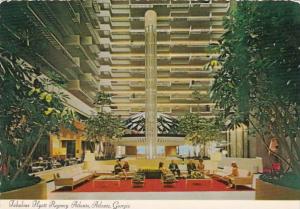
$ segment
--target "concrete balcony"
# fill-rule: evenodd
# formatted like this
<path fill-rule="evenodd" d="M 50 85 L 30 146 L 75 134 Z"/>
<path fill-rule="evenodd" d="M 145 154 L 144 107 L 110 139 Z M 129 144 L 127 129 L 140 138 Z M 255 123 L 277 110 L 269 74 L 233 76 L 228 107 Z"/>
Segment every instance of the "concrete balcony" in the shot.
<path fill-rule="evenodd" d="M 128 96 L 112 96 L 111 100 L 113 104 L 114 103 L 126 103 L 130 101 L 130 97 Z"/>
<path fill-rule="evenodd" d="M 97 3 L 99 3 L 102 9 L 107 9 L 111 8 L 111 1 L 109 0 L 97 0 Z"/>
<path fill-rule="evenodd" d="M 125 16 L 129 16 L 130 12 L 131 11 L 127 8 L 121 8 L 123 9 L 119 8 L 113 8 L 111 11 L 112 14 L 122 15 L 121 14 Z"/>
<path fill-rule="evenodd" d="M 191 89 L 209 89 L 211 86 L 210 82 L 196 81 L 192 80 L 191 82 L 190 80 L 189 87 Z"/>
<path fill-rule="evenodd" d="M 80 76 L 80 81 L 82 85 L 82 86 L 87 88 L 96 90 L 98 87 L 98 82 L 94 77 L 92 73 L 85 73 Z"/>
<path fill-rule="evenodd" d="M 103 45 L 105 49 L 106 48 L 109 48 L 110 46 L 111 41 L 110 38 L 100 38 L 100 45 Z"/>
<path fill-rule="evenodd" d="M 162 87 L 171 87 L 171 82 L 158 82 L 157 85 L 158 89 L 160 87 L 164 88 Z"/>
<path fill-rule="evenodd" d="M 100 21 L 100 22 L 109 23 L 110 23 L 111 17 L 110 11 L 106 10 L 101 10 L 99 14 L 97 15 Z"/>
<path fill-rule="evenodd" d="M 93 102 L 92 98 L 82 89 L 80 82 L 80 80 L 73 80 L 69 81 L 67 88 L 68 91 L 81 100 L 85 103 L 91 106 Z"/>
<path fill-rule="evenodd" d="M 112 92 L 110 93 L 114 93 L 114 91 L 119 91 L 120 90 L 124 91 L 132 89 L 127 85 L 129 84 L 123 85 L 115 85 L 115 84 L 111 86 Z"/>
<path fill-rule="evenodd" d="M 145 102 L 145 98 L 130 98 L 130 102 L 135 103 L 144 103 Z"/>
<path fill-rule="evenodd" d="M 100 86 L 109 87 L 111 87 L 111 81 L 105 80 L 100 80 Z"/>
<path fill-rule="evenodd" d="M 128 109 L 115 109 L 111 112 L 115 115 L 120 116 L 128 116 L 130 112 L 130 110 Z"/>
<path fill-rule="evenodd" d="M 100 24 L 100 30 L 104 35 L 109 36 L 111 32 L 111 28 L 110 24 Z"/>
<path fill-rule="evenodd" d="M 101 65 L 99 71 L 102 72 L 107 72 L 111 73 L 111 66 L 109 65 Z"/>
<path fill-rule="evenodd" d="M 98 55 L 99 59 L 102 59 L 106 61 L 111 61 L 111 53 L 106 51 L 101 51 Z"/>

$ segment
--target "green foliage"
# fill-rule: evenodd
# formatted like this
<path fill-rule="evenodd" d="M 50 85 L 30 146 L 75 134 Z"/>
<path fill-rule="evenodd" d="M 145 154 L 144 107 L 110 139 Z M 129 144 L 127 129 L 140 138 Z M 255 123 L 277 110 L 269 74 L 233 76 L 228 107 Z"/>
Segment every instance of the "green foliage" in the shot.
<path fill-rule="evenodd" d="M 204 179 L 205 178 L 204 173 L 197 171 L 193 171 L 191 174 L 190 178 L 193 179 Z"/>
<path fill-rule="evenodd" d="M 199 90 L 195 90 L 194 92 L 193 90 L 192 97 L 192 98 L 196 99 L 198 102 L 202 100 L 201 99 L 205 97 L 202 93 L 201 95 L 201 92 Z"/>
<path fill-rule="evenodd" d="M 63 126 L 67 128 L 73 128 L 73 120 L 74 115 L 71 110 L 65 107 L 63 103 L 66 97 L 61 93 L 51 91 L 49 87 L 55 83 L 51 80 L 42 76 L 38 69 L 34 68 L 16 56 L 2 50 L 0 52 L 0 139 L 1 151 L 0 164 L 2 169 L 1 176 L 1 181 L 15 182 L 22 173 L 26 173 L 26 169 L 36 148 L 40 142 L 42 138 L 52 132 L 58 131 L 59 127 Z"/>
<path fill-rule="evenodd" d="M 207 142 L 211 141 L 218 140 L 220 136 L 220 129 L 218 125 L 216 125 L 216 123 L 214 119 L 200 117 L 198 114 L 192 113 L 187 113 L 186 115 L 179 119 L 179 129 L 181 133 L 186 134 L 186 139 L 190 141 L 193 144 L 204 144 Z"/>
<path fill-rule="evenodd" d="M 213 53 L 219 53 L 220 51 L 220 46 L 217 44 L 210 44 L 208 47 L 208 52 Z"/>
<path fill-rule="evenodd" d="M 288 173 L 284 175 L 280 178 L 274 178 L 272 174 L 263 174 L 259 176 L 260 179 L 266 182 L 272 183 L 275 184 L 300 190 L 300 177 L 291 172 Z"/>
<path fill-rule="evenodd" d="M 102 91 L 98 92 L 97 92 L 94 102 L 94 104 L 101 106 L 106 105 L 110 105 L 111 103 L 111 95 L 106 93 Z"/>
<path fill-rule="evenodd" d="M 299 94 L 300 62 L 300 5 L 295 3 L 277 2 L 251 2 L 243 1 L 237 3 L 236 8 L 231 11 L 230 15 L 225 21 L 224 26 L 227 32 L 223 35 L 221 42 L 221 54 L 219 58 L 222 68 L 216 75 L 214 84 L 212 88 L 212 98 L 220 109 L 224 110 L 221 116 L 229 121 L 232 127 L 241 123 L 250 124 L 262 138 L 264 140 L 270 134 L 274 136 L 279 140 L 280 148 L 283 152 L 288 153 L 288 157 L 293 169 L 300 175 L 300 167 L 298 162 L 300 159 L 300 150 L 296 142 L 299 140 Z"/>
<path fill-rule="evenodd" d="M 106 143 L 104 144 L 113 144 L 111 143 L 117 140 L 123 135 L 125 130 L 123 122 L 120 118 L 115 116 L 110 113 L 106 112 L 98 112 L 97 115 L 92 116 L 86 120 L 86 127 L 85 129 L 87 137 L 90 142 L 95 142 L 98 144 L 102 145 L 103 149 L 99 150 L 97 148 L 96 153 L 98 156 L 101 152 L 103 154 L 104 158 L 108 157 L 111 158 L 113 153 L 112 149 L 111 151 L 111 146 L 103 146 L 105 141 Z"/>
<path fill-rule="evenodd" d="M 104 112 L 99 112 L 98 114 L 90 117 L 86 122 L 86 130 L 87 136 L 90 141 L 100 142 L 103 138 L 106 138 L 107 140 L 111 140 L 122 136 L 124 132 L 123 124 L 122 120 L 118 117 L 114 116 L 110 113 Z"/>
<path fill-rule="evenodd" d="M 3 181 L 1 186 L 0 188 L 0 192 L 5 192 L 17 189 L 19 188 L 31 186 L 36 184 L 40 182 L 41 180 L 41 178 L 36 176 L 32 176 L 25 174 L 23 174 L 18 177 L 18 181 L 14 182 L 14 184 L 10 184 L 12 183 L 8 180 L 7 181 Z"/>

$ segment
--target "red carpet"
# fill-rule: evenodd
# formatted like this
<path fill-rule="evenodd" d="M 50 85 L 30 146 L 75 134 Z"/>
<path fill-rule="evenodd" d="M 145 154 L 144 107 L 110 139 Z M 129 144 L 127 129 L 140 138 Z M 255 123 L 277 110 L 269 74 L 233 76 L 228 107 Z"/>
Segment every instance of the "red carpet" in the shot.
<path fill-rule="evenodd" d="M 91 181 L 84 183 L 80 185 L 76 186 L 72 192 L 167 192 L 202 191 L 250 191 L 253 189 L 243 186 L 239 186 L 237 190 L 233 189 L 226 188 L 227 185 L 221 182 L 215 180 L 205 179 L 206 180 L 188 181 L 187 186 L 185 180 L 180 180 L 172 185 L 165 186 L 161 183 L 160 179 L 146 179 L 144 187 L 133 187 L 131 184 L 131 180 L 122 180 L 120 186 L 119 186 L 117 182 L 105 181 L 95 181 L 94 183 Z M 54 191 L 57 192 L 69 192 L 71 191 L 70 187 L 65 187 Z"/>

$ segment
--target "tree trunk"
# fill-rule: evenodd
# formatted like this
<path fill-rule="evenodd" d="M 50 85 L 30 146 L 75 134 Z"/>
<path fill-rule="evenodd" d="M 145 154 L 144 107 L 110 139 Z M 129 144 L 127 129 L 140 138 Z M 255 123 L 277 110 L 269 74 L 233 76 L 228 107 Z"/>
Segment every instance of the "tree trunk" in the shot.
<path fill-rule="evenodd" d="M 295 141 L 296 140 L 290 139 L 292 146 L 293 146 L 298 158 L 298 161 L 300 161 L 300 147 L 298 145 Z"/>
<path fill-rule="evenodd" d="M 290 134 L 285 132 L 286 129 L 289 133 L 289 128 L 285 120 L 283 120 L 283 116 L 281 115 L 280 114 L 280 109 L 275 105 L 277 104 L 273 104 L 273 107 L 276 114 L 276 119 L 273 123 L 274 127 L 275 126 L 273 130 L 274 131 L 276 136 L 279 140 L 280 145 L 283 145 L 283 147 L 289 157 L 291 163 L 291 167 L 295 174 L 300 177 L 300 163 L 299 163 L 297 158 L 294 154 L 292 150 L 289 146 L 286 140 L 289 135 Z M 298 152 L 295 153 L 298 154 Z"/>
<path fill-rule="evenodd" d="M 206 154 L 206 142 L 204 140 L 203 147 L 203 153 L 204 153 L 202 158 L 204 158 Z"/>
<path fill-rule="evenodd" d="M 281 136 L 277 131 L 276 136 L 277 138 L 282 140 L 279 140 L 280 145 L 282 145 L 284 150 L 286 151 L 289 157 L 291 164 L 292 169 L 295 173 L 296 175 L 300 177 L 300 165 L 296 158 L 295 157 L 292 151 L 289 147 L 284 136 Z"/>
<path fill-rule="evenodd" d="M 24 169 L 25 166 L 27 166 L 31 159 L 31 158 L 39 143 L 42 138 L 44 132 L 44 128 L 42 128 L 44 127 L 40 128 L 37 138 L 37 139 L 34 144 L 33 147 L 32 147 L 30 152 L 26 157 L 24 162 L 16 172 L 12 178 L 12 182 L 13 180 L 14 182 L 21 173 Z"/>
<path fill-rule="evenodd" d="M 100 146 L 101 148 L 100 143 L 102 142 L 97 142 L 99 143 L 95 143 L 95 154 L 98 159 L 100 156 Z"/>
<path fill-rule="evenodd" d="M 250 122 L 252 126 L 258 134 L 259 134 L 262 141 L 267 151 L 268 151 L 279 158 L 281 160 L 287 164 L 288 166 L 292 166 L 289 164 L 291 163 L 287 161 L 284 157 L 277 153 L 271 150 L 268 145 L 265 139 L 265 137 L 263 133 L 261 133 L 261 131 L 256 127 L 252 121 L 253 120 L 249 120 L 249 122 Z"/>
<path fill-rule="evenodd" d="M 283 117 L 279 117 L 286 120 L 280 122 L 284 125 L 284 129 L 287 130 L 288 133 L 286 134 L 289 136 L 291 143 L 294 148 L 295 151 L 297 155 L 298 161 L 300 161 L 300 148 L 296 142 L 295 141 L 294 139 L 295 137 L 297 141 L 297 133 L 296 135 L 291 132 L 289 128 L 289 123 L 286 121 L 292 121 L 297 124 L 297 119 L 294 118 L 292 114 L 291 116 L 289 109 L 287 108 L 291 106 L 283 103 L 280 104 L 284 110 L 285 114 L 285 118 Z M 276 104 L 273 104 L 273 105 L 277 112 L 278 111 L 281 112 Z M 295 109 L 296 113 L 297 116 L 298 114 L 297 109 Z M 299 131 L 298 134 L 299 136 Z"/>
<path fill-rule="evenodd" d="M 100 151 L 99 149 L 100 157 L 103 158 L 104 156 L 104 143 L 102 138 L 101 137 L 100 144 Z"/>

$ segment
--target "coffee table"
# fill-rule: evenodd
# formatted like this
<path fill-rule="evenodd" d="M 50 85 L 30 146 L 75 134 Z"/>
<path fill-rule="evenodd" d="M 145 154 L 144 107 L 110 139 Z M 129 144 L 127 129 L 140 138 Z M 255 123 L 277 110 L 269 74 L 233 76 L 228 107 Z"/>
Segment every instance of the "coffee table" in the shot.
<path fill-rule="evenodd" d="M 202 181 L 206 180 L 205 181 L 209 180 L 210 186 L 212 184 L 213 180 L 212 178 L 206 175 L 204 175 L 204 178 L 186 178 L 185 181 L 185 187 L 187 187 L 188 183 L 189 182 L 193 182 Z"/>
<path fill-rule="evenodd" d="M 95 181 L 99 181 L 112 182 L 117 182 L 118 186 L 120 187 L 121 178 L 118 176 L 106 175 L 108 176 L 100 176 L 94 179 L 93 179 L 92 183 L 94 188 Z"/>

